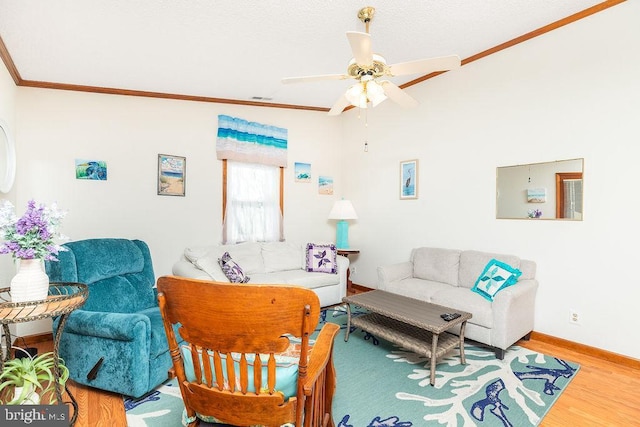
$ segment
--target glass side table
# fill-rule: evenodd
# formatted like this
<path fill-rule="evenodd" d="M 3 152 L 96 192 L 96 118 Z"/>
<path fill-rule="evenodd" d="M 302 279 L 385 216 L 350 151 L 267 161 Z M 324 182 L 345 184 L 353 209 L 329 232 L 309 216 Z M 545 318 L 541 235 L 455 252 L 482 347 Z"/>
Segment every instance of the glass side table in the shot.
<path fill-rule="evenodd" d="M 77 418 L 78 408 L 77 402 L 65 384 L 65 390 L 71 401 L 65 403 L 62 398 L 62 392 L 59 382 L 60 373 L 58 368 L 59 348 L 60 339 L 69 313 L 84 304 L 88 294 L 88 288 L 85 284 L 77 283 L 60 282 L 50 284 L 47 299 L 43 300 L 11 303 L 10 288 L 0 288 L 0 320 L 3 330 L 7 352 L 0 360 L 0 369 L 11 356 L 12 341 L 9 328 L 10 324 L 27 322 L 60 316 L 60 320 L 53 336 L 54 342 L 53 353 L 56 363 L 54 371 L 56 399 L 62 404 L 70 403 L 73 407 L 73 414 L 69 424 L 73 426 Z"/>

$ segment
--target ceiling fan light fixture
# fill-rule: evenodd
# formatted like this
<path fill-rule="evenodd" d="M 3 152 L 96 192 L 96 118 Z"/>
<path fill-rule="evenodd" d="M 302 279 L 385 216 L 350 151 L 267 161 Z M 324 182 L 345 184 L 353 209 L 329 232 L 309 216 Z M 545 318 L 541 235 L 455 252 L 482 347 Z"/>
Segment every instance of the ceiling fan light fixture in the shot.
<path fill-rule="evenodd" d="M 364 76 L 361 81 L 353 85 L 346 91 L 345 96 L 351 105 L 361 108 L 367 108 L 368 103 L 371 102 L 373 107 L 377 106 L 380 103 L 387 99 L 384 89 L 379 83 L 369 76 Z"/>
<path fill-rule="evenodd" d="M 367 97 L 372 103 L 373 107 L 375 107 L 382 102 L 387 99 L 383 87 L 379 83 L 374 80 L 366 82 L 366 91 Z"/>
<path fill-rule="evenodd" d="M 361 108 L 367 108 L 367 103 L 368 101 L 366 91 L 365 93 L 366 88 L 365 83 L 359 82 L 350 87 L 346 92 L 345 96 L 351 105 Z"/>

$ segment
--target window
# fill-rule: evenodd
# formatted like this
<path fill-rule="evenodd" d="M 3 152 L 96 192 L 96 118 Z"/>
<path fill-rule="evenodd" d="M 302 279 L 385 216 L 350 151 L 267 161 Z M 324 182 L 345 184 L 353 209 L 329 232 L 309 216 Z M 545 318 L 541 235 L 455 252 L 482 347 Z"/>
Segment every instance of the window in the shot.
<path fill-rule="evenodd" d="M 228 244 L 249 241 L 278 241 L 283 239 L 282 222 L 283 200 L 282 189 L 283 167 L 223 160 L 223 243 Z"/>

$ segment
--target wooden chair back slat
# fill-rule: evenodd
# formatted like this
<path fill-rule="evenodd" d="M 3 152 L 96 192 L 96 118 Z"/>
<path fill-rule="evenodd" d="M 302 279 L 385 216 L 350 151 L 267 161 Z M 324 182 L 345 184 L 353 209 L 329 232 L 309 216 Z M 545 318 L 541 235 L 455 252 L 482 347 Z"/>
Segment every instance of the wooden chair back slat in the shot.
<path fill-rule="evenodd" d="M 213 354 L 214 363 L 215 379 L 217 387 L 220 391 L 224 389 L 224 385 L 222 365 L 222 359 L 218 351 L 214 351 Z M 210 386 L 214 386 L 209 384 L 208 384 Z"/>
<path fill-rule="evenodd" d="M 198 350 L 195 345 L 190 345 L 190 352 L 191 356 L 192 364 L 194 367 L 194 371 L 197 383 L 201 383 L 202 374 L 202 370 L 199 361 L 199 355 Z"/>
<path fill-rule="evenodd" d="M 203 363 L 203 367 L 205 379 L 205 382 L 208 387 L 211 387 L 213 383 L 213 378 L 212 374 L 211 361 L 208 349 L 201 348 L 201 356 Z"/>

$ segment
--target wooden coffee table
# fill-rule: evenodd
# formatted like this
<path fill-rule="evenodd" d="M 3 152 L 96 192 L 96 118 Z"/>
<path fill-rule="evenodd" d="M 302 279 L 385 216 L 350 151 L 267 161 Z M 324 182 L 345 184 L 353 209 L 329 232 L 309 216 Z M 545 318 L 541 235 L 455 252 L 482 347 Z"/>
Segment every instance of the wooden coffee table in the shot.
<path fill-rule="evenodd" d="M 436 360 L 459 344 L 461 364 L 465 364 L 464 345 L 464 332 L 467 321 L 473 316 L 469 313 L 384 291 L 375 290 L 368 292 L 345 297 L 341 300 L 347 305 L 348 318 L 344 341 L 348 341 L 351 324 L 377 336 L 401 346 L 416 353 L 430 358 L 430 385 L 435 385 L 435 374 Z M 370 313 L 352 318 L 351 311 L 351 304 L 368 309 Z M 442 313 L 459 313 L 460 317 L 450 321 L 446 321 L 441 318 Z M 456 336 L 445 331 L 460 324 L 460 335 Z"/>

